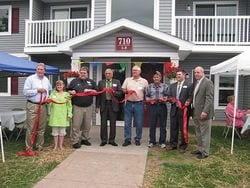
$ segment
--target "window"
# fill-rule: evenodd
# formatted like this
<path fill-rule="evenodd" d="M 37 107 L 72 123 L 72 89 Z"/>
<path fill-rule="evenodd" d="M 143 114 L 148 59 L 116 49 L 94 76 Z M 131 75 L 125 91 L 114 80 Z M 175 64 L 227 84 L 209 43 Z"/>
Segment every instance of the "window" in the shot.
<path fill-rule="evenodd" d="M 198 16 L 233 16 L 237 15 L 237 4 L 235 3 L 217 2 L 213 3 L 208 3 L 210 4 L 202 3 L 197 3 L 195 6 L 195 15 Z"/>
<path fill-rule="evenodd" d="M 232 76 L 219 76 L 218 99 L 218 106 L 226 106 L 228 102 L 227 101 L 227 97 L 231 95 L 234 95 L 234 79 L 236 79 Z"/>
<path fill-rule="evenodd" d="M 232 42 L 236 40 L 235 32 L 236 24 L 234 20 L 232 19 L 227 19 L 221 18 L 215 19 L 211 17 L 207 17 L 207 18 L 202 17 L 198 19 L 197 19 L 195 23 L 196 29 L 195 38 L 197 41 L 204 42 L 212 42 L 216 41 L 223 42 Z M 194 15 L 197 16 L 234 16 L 238 14 L 237 9 L 237 2 L 233 3 L 234 2 L 222 1 L 216 1 L 218 2 L 214 2 L 208 3 L 198 2 L 194 4 Z"/>
<path fill-rule="evenodd" d="M 125 18 L 136 22 L 142 24 L 146 26 L 153 27 L 154 15 L 154 1 L 152 0 L 112 0 L 111 5 L 111 21 L 113 21 L 117 20 L 121 18 Z"/>
<path fill-rule="evenodd" d="M 80 5 L 76 7 L 52 7 L 52 19 L 71 19 L 84 18 L 88 18 L 89 16 L 89 10 L 88 6 L 84 7 L 81 7 Z"/>
<path fill-rule="evenodd" d="M 0 84 L 1 82 L 0 87 L 0 96 L 10 96 L 11 94 L 11 82 L 10 78 L 6 77 L 0 77 Z"/>
<path fill-rule="evenodd" d="M 11 14 L 12 16 L 11 10 L 11 6 L 0 6 L 0 35 L 6 34 L 10 34 L 11 32 Z"/>

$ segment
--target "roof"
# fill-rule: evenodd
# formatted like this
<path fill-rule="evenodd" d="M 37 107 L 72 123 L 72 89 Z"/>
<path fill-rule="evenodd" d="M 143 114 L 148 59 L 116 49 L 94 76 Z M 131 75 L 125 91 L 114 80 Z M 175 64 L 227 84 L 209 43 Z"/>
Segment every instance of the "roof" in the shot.
<path fill-rule="evenodd" d="M 58 46 L 58 50 L 65 53 L 70 52 L 70 54 L 73 50 L 73 49 L 85 44 L 89 43 L 103 37 L 115 32 L 125 29 L 132 31 L 162 43 L 178 49 L 180 54 L 182 53 L 186 55 L 186 53 L 190 53 L 191 52 L 194 45 L 193 43 L 180 39 L 176 37 L 151 28 L 137 23 L 124 18 L 123 18 L 112 22 L 111 22 L 105 25 L 90 31 L 79 36 L 59 44 Z"/>

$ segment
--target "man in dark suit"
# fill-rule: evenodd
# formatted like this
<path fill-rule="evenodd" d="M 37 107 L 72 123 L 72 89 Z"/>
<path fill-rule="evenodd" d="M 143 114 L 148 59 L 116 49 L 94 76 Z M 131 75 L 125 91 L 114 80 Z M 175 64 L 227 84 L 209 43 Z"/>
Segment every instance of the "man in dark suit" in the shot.
<path fill-rule="evenodd" d="M 171 104 L 170 119 L 170 145 L 165 148 L 168 150 L 173 150 L 177 149 L 178 141 L 179 129 L 181 133 L 181 140 L 179 146 L 180 152 L 185 152 L 186 149 L 188 144 L 186 140 L 185 139 L 184 131 L 188 134 L 189 113 L 191 108 L 190 107 L 191 102 L 192 98 L 192 85 L 186 80 L 185 79 L 186 73 L 181 70 L 176 73 L 176 76 L 177 82 L 170 85 L 167 94 L 169 98 L 173 98 L 179 101 L 179 103 L 177 102 L 172 102 Z M 185 109 L 181 108 L 185 106 L 187 106 L 188 109 L 186 118 L 187 124 L 186 129 L 184 129 L 183 118 L 184 110 Z"/>
<path fill-rule="evenodd" d="M 97 114 L 100 110 L 101 120 L 101 125 L 100 132 L 101 142 L 100 146 L 103 146 L 107 144 L 107 141 L 109 145 L 110 144 L 114 146 L 118 146 L 119 145 L 115 142 L 116 130 L 116 124 L 117 114 L 119 110 L 119 103 L 117 103 L 108 92 L 105 92 L 97 96 L 96 101 L 96 112 Z M 114 90 L 114 97 L 120 98 L 122 95 L 121 85 L 119 80 L 115 79 L 113 79 L 113 71 L 110 69 L 106 69 L 105 72 L 105 79 L 98 82 L 98 90 L 100 91 L 104 89 L 102 88 L 113 88 Z M 107 122 L 108 118 L 110 121 L 110 133 L 108 138 L 107 123 Z"/>
<path fill-rule="evenodd" d="M 194 74 L 196 81 L 194 85 L 193 100 L 193 120 L 195 125 L 195 129 L 197 142 L 198 147 L 197 150 L 191 152 L 192 154 L 197 155 L 198 160 L 199 159 L 203 159 L 208 157 L 209 155 L 210 146 L 211 134 L 211 128 L 212 120 L 214 113 L 214 87 L 212 81 L 206 78 L 204 73 L 204 69 L 199 66 L 194 69 Z"/>

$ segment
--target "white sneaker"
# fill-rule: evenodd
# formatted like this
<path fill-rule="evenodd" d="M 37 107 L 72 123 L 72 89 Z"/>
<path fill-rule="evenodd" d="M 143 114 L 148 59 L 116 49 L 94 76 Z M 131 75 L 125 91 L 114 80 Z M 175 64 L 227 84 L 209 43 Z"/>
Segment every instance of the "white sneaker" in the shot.
<path fill-rule="evenodd" d="M 148 146 L 150 148 L 151 148 L 155 145 L 153 143 L 149 143 Z"/>
<path fill-rule="evenodd" d="M 163 148 L 161 149 L 166 148 L 166 144 L 161 144 L 160 147 Z"/>

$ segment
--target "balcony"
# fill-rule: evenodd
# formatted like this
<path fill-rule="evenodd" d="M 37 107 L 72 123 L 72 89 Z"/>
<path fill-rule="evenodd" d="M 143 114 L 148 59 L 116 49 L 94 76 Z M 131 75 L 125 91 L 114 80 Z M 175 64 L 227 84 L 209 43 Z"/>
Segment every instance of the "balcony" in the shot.
<path fill-rule="evenodd" d="M 175 35 L 179 38 L 185 40 L 190 41 L 196 44 L 205 45 L 250 45 L 250 16 L 176 16 L 175 31 Z"/>
<path fill-rule="evenodd" d="M 25 47 L 52 47 L 57 45 L 57 44 L 73 38 L 86 32 L 90 31 L 91 27 L 91 18 L 87 18 L 83 19 L 75 19 L 53 20 L 40 20 L 32 21 L 26 20 L 25 31 Z"/>

